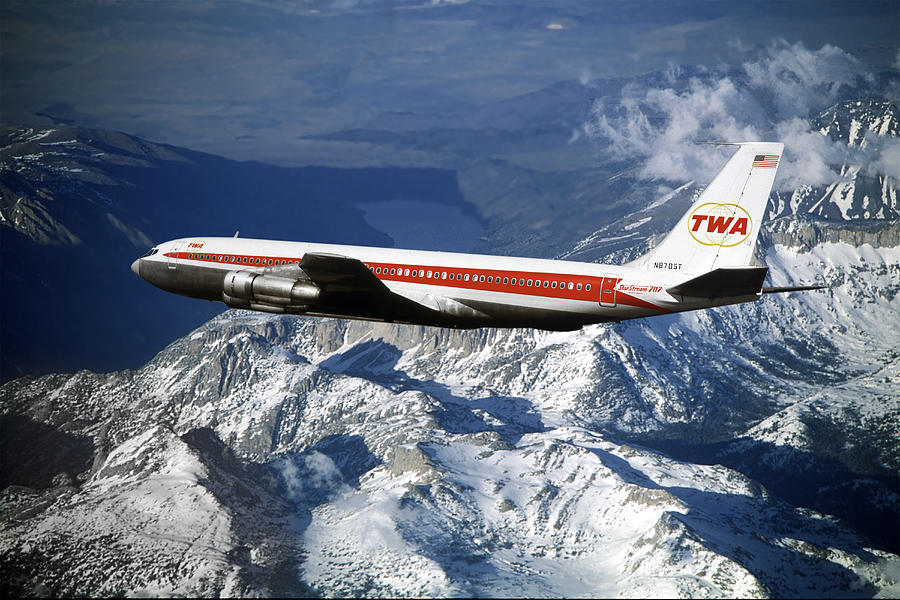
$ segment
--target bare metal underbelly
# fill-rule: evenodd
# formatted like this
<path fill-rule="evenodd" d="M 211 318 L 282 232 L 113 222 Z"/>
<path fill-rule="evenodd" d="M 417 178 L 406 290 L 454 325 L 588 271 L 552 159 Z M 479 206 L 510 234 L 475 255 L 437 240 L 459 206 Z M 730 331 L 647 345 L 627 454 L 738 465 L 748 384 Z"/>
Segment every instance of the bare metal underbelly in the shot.
<path fill-rule="evenodd" d="M 602 316 L 471 299 L 462 299 L 455 301 L 472 309 L 470 314 L 446 314 L 423 306 L 415 305 L 398 297 L 398 304 L 374 303 L 364 294 L 323 294 L 322 298 L 304 314 L 325 316 L 459 328 L 502 327 L 522 327 L 552 330 L 576 330 L 587 324 L 611 320 Z M 186 296 L 221 302 L 226 271 L 187 264 L 180 262 L 173 268 L 162 262 L 146 261 L 141 264 L 141 276 L 154 285 L 164 290 Z"/>

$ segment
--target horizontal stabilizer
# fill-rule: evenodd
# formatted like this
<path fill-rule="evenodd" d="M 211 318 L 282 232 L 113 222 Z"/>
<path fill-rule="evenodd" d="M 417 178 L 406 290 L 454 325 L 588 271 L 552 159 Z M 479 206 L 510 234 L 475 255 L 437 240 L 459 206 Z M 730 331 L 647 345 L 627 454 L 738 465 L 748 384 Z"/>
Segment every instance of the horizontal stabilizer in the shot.
<path fill-rule="evenodd" d="M 825 285 L 808 285 L 806 286 L 798 286 L 776 287 L 766 287 L 762 288 L 761 293 L 783 293 L 797 291 L 805 291 L 823 289 L 829 287 Z"/>
<path fill-rule="evenodd" d="M 685 296 L 701 298 L 715 298 L 741 296 L 759 294 L 769 267 L 740 267 L 738 268 L 720 268 L 716 269 L 667 289 L 668 292 L 674 296 Z"/>

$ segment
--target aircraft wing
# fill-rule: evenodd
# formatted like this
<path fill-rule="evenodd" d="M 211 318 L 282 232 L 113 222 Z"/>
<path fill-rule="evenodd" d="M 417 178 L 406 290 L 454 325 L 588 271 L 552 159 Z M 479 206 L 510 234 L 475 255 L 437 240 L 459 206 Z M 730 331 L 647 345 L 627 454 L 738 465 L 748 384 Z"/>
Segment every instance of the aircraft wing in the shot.
<path fill-rule="evenodd" d="M 307 252 L 302 258 L 300 264 L 301 269 L 324 291 L 328 292 L 341 291 L 366 291 L 377 293 L 382 291 L 391 294 L 387 288 L 360 260 L 338 254 L 312 253 Z"/>
<path fill-rule="evenodd" d="M 441 314 L 436 305 L 427 304 L 393 292 L 366 267 L 360 260 L 346 256 L 334 254 L 307 252 L 300 261 L 300 267 L 306 274 L 322 291 L 322 310 L 329 311 L 336 308 L 353 313 L 357 316 L 390 320 L 394 320 L 394 315 L 404 315 L 403 321 L 414 315 L 424 319 L 440 320 Z"/>

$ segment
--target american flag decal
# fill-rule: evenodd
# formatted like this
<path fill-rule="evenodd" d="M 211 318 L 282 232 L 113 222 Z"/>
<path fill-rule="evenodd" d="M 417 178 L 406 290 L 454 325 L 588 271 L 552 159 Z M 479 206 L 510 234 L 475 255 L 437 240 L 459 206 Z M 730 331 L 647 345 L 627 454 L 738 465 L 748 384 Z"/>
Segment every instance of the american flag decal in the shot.
<path fill-rule="evenodd" d="M 779 155 L 756 155 L 753 160 L 752 167 L 759 167 L 774 168 L 778 166 Z"/>

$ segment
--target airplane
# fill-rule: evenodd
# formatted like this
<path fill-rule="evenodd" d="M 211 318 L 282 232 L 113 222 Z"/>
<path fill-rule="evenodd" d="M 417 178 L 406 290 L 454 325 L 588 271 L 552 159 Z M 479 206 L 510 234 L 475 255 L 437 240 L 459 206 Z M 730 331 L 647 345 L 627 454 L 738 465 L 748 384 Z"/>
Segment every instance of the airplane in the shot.
<path fill-rule="evenodd" d="M 154 247 L 130 266 L 134 274 L 167 292 L 224 303 L 228 307 L 274 313 L 346 318 L 453 328 L 518 327 L 560 331 L 576 330 L 588 324 L 631 319 L 754 301 L 764 294 L 818 289 L 823 286 L 763 287 L 768 267 L 753 265 L 752 258 L 761 223 L 783 149 L 781 142 L 721 143 L 738 149 L 660 244 L 640 258 L 622 266 L 568 261 L 242 238 L 202 237 L 179 238 Z"/>

